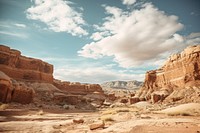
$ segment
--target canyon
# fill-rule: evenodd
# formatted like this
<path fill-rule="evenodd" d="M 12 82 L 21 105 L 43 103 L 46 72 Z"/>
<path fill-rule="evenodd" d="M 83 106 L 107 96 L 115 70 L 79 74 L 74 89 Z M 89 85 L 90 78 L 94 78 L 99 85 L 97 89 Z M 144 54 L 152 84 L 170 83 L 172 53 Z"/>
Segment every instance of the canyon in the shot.
<path fill-rule="evenodd" d="M 13 49 L 3 45 L 0 45 L 0 84 L 1 88 L 0 97 L 0 101 L 5 103 L 14 102 L 18 102 L 24 104 L 30 103 L 38 100 L 42 103 L 48 103 L 47 99 L 51 99 L 52 101 L 57 102 L 67 101 L 68 104 L 77 103 L 84 96 L 95 93 L 94 95 L 98 95 L 104 97 L 103 89 L 97 84 L 92 84 L 70 83 L 71 82 L 57 80 L 53 78 L 53 65 L 52 65 L 41 60 L 22 56 L 20 51 Z M 45 97 L 46 94 L 46 99 L 41 97 Z"/>
<path fill-rule="evenodd" d="M 13 132 L 42 132 L 46 133 L 59 132 L 66 132 L 73 133 L 77 132 L 100 133 L 105 133 L 109 132 L 118 133 L 126 133 L 157 132 L 166 133 L 170 132 L 175 133 L 179 132 L 186 133 L 200 133 L 200 55 L 200 45 L 190 46 L 186 48 L 183 52 L 170 56 L 161 68 L 146 72 L 145 78 L 144 82 L 132 81 L 117 81 L 107 82 L 103 84 L 83 84 L 78 82 L 62 81 L 53 77 L 53 65 L 40 60 L 23 56 L 20 51 L 12 49 L 0 44 L 0 132 L 4 132 L 8 133 Z"/>

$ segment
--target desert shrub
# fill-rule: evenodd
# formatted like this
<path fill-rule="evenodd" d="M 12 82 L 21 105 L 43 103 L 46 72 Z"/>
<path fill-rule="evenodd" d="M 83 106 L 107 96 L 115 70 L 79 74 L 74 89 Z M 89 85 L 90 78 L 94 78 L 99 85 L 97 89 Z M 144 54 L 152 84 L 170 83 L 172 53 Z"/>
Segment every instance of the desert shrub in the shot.
<path fill-rule="evenodd" d="M 112 115 L 103 115 L 103 117 L 102 115 L 100 119 L 103 121 L 114 121 L 114 118 L 113 120 Z"/>
<path fill-rule="evenodd" d="M 122 112 L 129 112 L 130 110 L 126 108 L 120 108 L 122 109 L 117 109 L 116 111 L 117 113 Z"/>
<path fill-rule="evenodd" d="M 40 115 L 44 115 L 44 114 L 43 110 L 39 110 L 37 114 Z"/>
<path fill-rule="evenodd" d="M 1 104 L 0 106 L 0 110 L 4 110 L 8 108 L 9 106 L 9 104 Z"/>
<path fill-rule="evenodd" d="M 113 109 L 109 109 L 107 110 L 102 112 L 103 115 L 110 114 L 115 114 L 121 112 L 130 112 L 130 109 L 128 108 L 111 108 Z"/>

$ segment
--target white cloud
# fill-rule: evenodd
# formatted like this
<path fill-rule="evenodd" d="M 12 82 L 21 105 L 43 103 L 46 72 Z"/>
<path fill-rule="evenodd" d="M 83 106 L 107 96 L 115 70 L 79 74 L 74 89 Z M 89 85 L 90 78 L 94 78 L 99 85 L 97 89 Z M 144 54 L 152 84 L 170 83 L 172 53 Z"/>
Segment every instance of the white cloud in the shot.
<path fill-rule="evenodd" d="M 200 42 L 200 32 L 195 32 L 197 33 L 192 33 L 189 35 L 185 37 L 184 38 L 184 44 L 189 45 L 197 45 L 198 44 L 199 46 Z"/>
<path fill-rule="evenodd" d="M 194 32 L 196 33 L 192 33 L 186 37 L 188 39 L 200 37 L 200 32 Z"/>
<path fill-rule="evenodd" d="M 92 34 L 90 38 L 94 40 L 95 41 L 97 41 L 103 39 L 105 36 L 110 35 L 109 33 L 105 31 L 106 32 L 96 32 Z"/>
<path fill-rule="evenodd" d="M 12 29 L 17 27 L 22 28 L 24 28 L 28 27 L 24 24 L 11 21 L 0 21 L 0 27 L 5 28 L 12 28 Z"/>
<path fill-rule="evenodd" d="M 12 32 L 8 31 L 0 31 L 0 34 L 11 36 L 17 37 L 25 39 L 26 38 L 28 38 L 27 34 L 19 33 Z"/>
<path fill-rule="evenodd" d="M 122 0 L 122 3 L 125 5 L 131 5 L 137 2 L 136 1 L 136 0 Z"/>
<path fill-rule="evenodd" d="M 12 20 L 8 20 L 6 21 L 0 21 L 0 30 L 1 28 L 0 34 L 8 36 L 16 37 L 20 38 L 25 39 L 29 37 L 29 34 L 25 31 L 28 30 L 24 28 L 26 28 L 26 25 L 18 22 L 10 21 Z"/>
<path fill-rule="evenodd" d="M 101 40 L 103 37 L 101 33 L 100 32 L 96 32 L 92 34 L 90 38 L 94 40 L 95 41 Z"/>
<path fill-rule="evenodd" d="M 83 26 L 86 25 L 86 24 L 82 17 L 82 14 L 77 11 L 72 7 L 73 3 L 68 1 L 60 0 L 32 0 L 33 3 L 34 1 L 34 6 L 31 7 L 27 9 L 27 18 L 30 19 L 34 20 L 38 20 L 44 23 L 48 26 L 48 28 L 56 32 L 66 32 L 71 34 L 74 36 L 78 36 L 87 35 L 88 33 L 87 31 L 83 29 Z M 81 11 L 84 9 L 80 8 Z"/>
<path fill-rule="evenodd" d="M 176 33 L 183 28 L 182 24 L 178 22 L 178 17 L 173 15 L 168 15 L 161 11 L 150 3 L 146 3 L 140 9 L 136 9 L 130 12 L 124 11 L 116 7 L 108 7 L 110 6 L 105 7 L 106 11 L 109 16 L 105 18 L 105 22 L 101 25 L 96 27 L 99 32 L 107 32 L 111 34 L 111 35 L 105 37 L 99 41 L 90 43 L 85 45 L 80 51 L 78 51 L 79 56 L 96 59 L 101 58 L 105 56 L 110 56 L 114 57 L 114 61 L 119 63 L 119 65 L 126 68 L 130 67 L 134 67 L 143 64 L 143 65 L 150 61 L 159 59 L 166 55 L 165 53 L 170 51 L 179 47 L 183 40 L 182 36 Z"/>
<path fill-rule="evenodd" d="M 76 82 L 89 83 L 102 83 L 107 81 L 120 80 L 136 80 L 143 81 L 144 77 L 144 74 L 128 74 L 121 72 L 121 73 L 111 70 L 106 67 L 95 67 L 77 68 L 66 66 L 61 68 L 56 68 L 54 72 L 54 75 L 56 79 L 60 79 L 66 81 Z"/>
<path fill-rule="evenodd" d="M 15 23 L 14 25 L 21 28 L 26 28 L 26 25 L 24 24 L 19 23 Z"/>

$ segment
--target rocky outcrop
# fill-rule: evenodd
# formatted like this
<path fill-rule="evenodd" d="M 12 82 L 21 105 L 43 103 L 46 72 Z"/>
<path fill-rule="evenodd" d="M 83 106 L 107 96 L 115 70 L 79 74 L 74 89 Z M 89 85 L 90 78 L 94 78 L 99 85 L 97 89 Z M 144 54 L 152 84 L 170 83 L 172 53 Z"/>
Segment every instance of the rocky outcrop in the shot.
<path fill-rule="evenodd" d="M 130 98 L 130 104 L 134 104 L 140 101 L 141 100 L 137 97 L 132 97 L 134 98 Z"/>
<path fill-rule="evenodd" d="M 138 81 L 134 80 L 132 81 L 116 81 L 106 82 L 102 84 L 101 83 L 102 88 L 106 88 L 121 89 L 138 89 L 142 86 L 143 82 Z"/>
<path fill-rule="evenodd" d="M 0 102 L 10 102 L 11 100 L 12 86 L 11 88 L 12 83 L 10 77 L 7 76 L 7 75 L 0 71 Z"/>
<path fill-rule="evenodd" d="M 52 105 L 72 105 L 83 104 L 96 105 L 101 106 L 105 100 L 105 96 L 103 91 L 100 85 L 96 84 L 86 84 L 66 82 L 66 81 L 63 82 L 59 80 L 53 80 L 53 65 L 49 64 L 38 59 L 29 58 L 21 55 L 21 51 L 13 50 L 6 46 L 0 45 L 0 102 L 7 103 L 12 102 L 16 102 L 20 103 L 25 104 L 29 103 L 33 101 L 35 105 L 39 107 L 43 107 L 47 105 L 47 104 Z"/>
<path fill-rule="evenodd" d="M 24 84 L 19 83 L 14 80 L 13 80 L 5 74 L 4 73 L 0 71 L 0 102 L 6 103 L 11 102 L 16 102 L 20 103 L 25 104 L 32 102 L 34 94 L 34 90 L 33 89 L 28 87 Z"/>
<path fill-rule="evenodd" d="M 72 94 L 81 95 L 85 95 L 91 93 L 96 93 L 103 94 L 103 91 L 100 85 L 96 84 L 82 84 L 77 82 L 73 83 L 64 81 L 63 82 L 59 80 L 54 80 L 54 85 L 61 90 L 68 93 Z"/>
<path fill-rule="evenodd" d="M 173 54 L 175 55 L 170 56 L 166 63 L 159 69 L 146 72 L 145 81 L 143 86 L 140 90 L 138 94 L 141 97 L 149 98 L 150 97 L 152 98 L 154 102 L 161 100 L 171 94 L 174 90 L 178 90 L 183 89 L 188 86 L 200 86 L 200 45 L 196 45 L 198 46 L 191 46 L 187 47 L 184 51 L 178 54 Z M 157 94 L 161 92 L 159 91 L 164 91 L 167 93 L 161 94 Z"/>
<path fill-rule="evenodd" d="M 113 92 L 112 94 L 108 94 L 107 97 L 109 100 L 114 101 L 117 99 L 117 98 Z"/>
<path fill-rule="evenodd" d="M 12 102 L 16 102 L 20 103 L 25 104 L 31 103 L 33 101 L 35 90 L 34 92 L 33 88 L 29 87 L 23 83 L 19 83 L 15 82 L 14 84 L 13 82 L 13 91 L 11 95 L 12 96 L 11 100 Z"/>
<path fill-rule="evenodd" d="M 69 95 L 62 93 L 54 93 L 53 101 L 57 104 L 65 103 L 71 105 L 75 105 L 81 102 L 81 97 L 76 95 Z"/>
<path fill-rule="evenodd" d="M 38 59 L 29 58 L 21 55 L 21 52 L 10 48 L 6 46 L 0 45 L 0 70 L 4 72 L 5 74 L 14 79 L 21 80 L 26 80 L 48 82 L 52 83 L 53 81 L 53 66 L 49 64 Z"/>

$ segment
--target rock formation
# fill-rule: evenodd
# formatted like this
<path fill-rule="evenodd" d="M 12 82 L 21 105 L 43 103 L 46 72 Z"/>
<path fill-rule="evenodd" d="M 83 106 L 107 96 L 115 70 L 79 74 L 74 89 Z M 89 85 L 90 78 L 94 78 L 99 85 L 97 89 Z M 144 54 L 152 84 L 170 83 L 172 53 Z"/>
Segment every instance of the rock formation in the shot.
<path fill-rule="evenodd" d="M 52 83 L 53 81 L 53 66 L 49 64 L 38 59 L 29 58 L 21 55 L 21 52 L 16 50 L 10 49 L 10 48 L 6 46 L 0 45 L 0 70 L 4 72 L 5 74 L 14 79 L 22 80 L 26 80 L 39 81 Z"/>
<path fill-rule="evenodd" d="M 184 51 L 178 54 L 173 54 L 175 55 L 170 56 L 166 63 L 159 69 L 156 70 L 152 70 L 147 72 L 145 77 L 145 81 L 143 86 L 140 90 L 138 94 L 141 97 L 145 97 L 147 100 L 152 98 L 154 102 L 158 102 L 156 101 L 162 100 L 173 92 L 173 91 L 183 89 L 186 87 L 196 86 L 200 86 L 200 45 L 196 45 L 198 46 L 191 46 L 187 47 Z"/>
<path fill-rule="evenodd" d="M 12 90 L 11 83 L 12 85 L 10 77 L 7 76 L 7 75 L 0 71 L 0 102 L 10 102 L 11 100 L 11 96 Z"/>
<path fill-rule="evenodd" d="M 14 80 L 13 80 L 5 74 L 4 73 L 0 71 L 0 102 L 8 103 L 9 102 L 16 102 L 24 104 L 32 102 L 34 94 L 34 90 L 33 89 L 28 87 L 24 84 L 20 83 L 20 84 Z"/>
<path fill-rule="evenodd" d="M 66 81 L 62 82 L 59 80 L 53 80 L 53 65 L 49 64 L 38 59 L 29 58 L 21 55 L 21 51 L 13 50 L 6 46 L 0 45 L 0 102 L 6 103 L 11 102 L 16 102 L 24 104 L 30 103 L 30 102 L 34 101 L 36 105 L 39 104 L 38 106 L 44 106 L 47 104 L 70 104 L 74 105 L 87 102 L 87 99 L 90 99 L 90 101 L 100 101 L 97 103 L 103 103 L 105 98 L 104 93 L 100 85 L 96 84 L 91 84 L 71 83 Z"/>
<path fill-rule="evenodd" d="M 67 103 L 71 103 L 69 104 L 75 105 L 82 102 L 83 101 L 89 102 L 92 106 L 99 107 L 102 105 L 105 99 L 106 98 L 104 93 L 100 85 L 96 84 L 82 84 L 78 82 L 73 83 L 73 82 L 62 81 L 58 80 L 54 80 L 54 86 L 55 86 L 61 90 L 66 94 L 67 94 L 67 98 L 66 96 L 65 99 L 62 99 Z"/>
<path fill-rule="evenodd" d="M 137 89 L 141 87 L 143 83 L 143 82 L 138 81 L 134 80 L 132 81 L 114 81 L 106 82 L 102 84 L 101 83 L 102 88 L 106 88 L 121 89 Z"/>
<path fill-rule="evenodd" d="M 77 83 L 76 81 L 76 83 L 64 81 L 63 82 L 59 80 L 54 80 L 54 85 L 61 90 L 66 92 L 70 94 L 83 95 L 85 95 L 91 93 L 99 93 L 103 94 L 103 91 L 100 85 L 96 84 L 85 84 Z"/>

